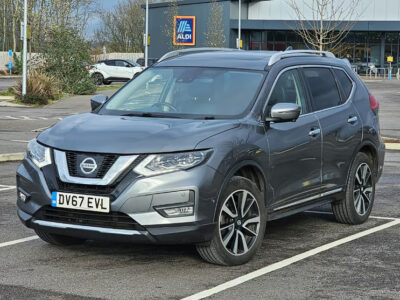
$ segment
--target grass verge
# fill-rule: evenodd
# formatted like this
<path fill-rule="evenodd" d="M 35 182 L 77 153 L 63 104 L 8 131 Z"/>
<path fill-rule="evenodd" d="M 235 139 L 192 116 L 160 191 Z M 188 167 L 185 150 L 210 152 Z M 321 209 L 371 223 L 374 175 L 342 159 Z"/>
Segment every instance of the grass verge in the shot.
<path fill-rule="evenodd" d="M 120 89 L 123 85 L 111 85 L 107 86 L 99 86 L 97 89 L 97 91 L 101 91 L 110 90 Z"/>

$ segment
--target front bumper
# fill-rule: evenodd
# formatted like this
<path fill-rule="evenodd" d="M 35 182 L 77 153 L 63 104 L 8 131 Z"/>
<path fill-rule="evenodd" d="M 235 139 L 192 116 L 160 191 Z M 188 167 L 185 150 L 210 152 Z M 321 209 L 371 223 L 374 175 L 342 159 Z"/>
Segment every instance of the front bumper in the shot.
<path fill-rule="evenodd" d="M 132 219 L 137 225 L 131 228 L 121 228 L 110 226 L 108 222 L 103 226 L 97 222 L 95 226 L 88 224 L 81 224 L 76 219 L 72 222 L 60 220 L 45 219 L 41 217 L 41 211 L 51 206 L 51 195 L 52 191 L 76 192 L 67 190 L 58 181 L 57 168 L 52 165 L 39 170 L 29 159 L 25 159 L 18 169 L 17 174 L 17 185 L 18 193 L 22 192 L 26 196 L 24 200 L 17 196 L 18 216 L 28 228 L 45 230 L 52 233 L 88 239 L 99 239 L 126 242 L 174 244 L 183 243 L 202 243 L 211 240 L 215 227 L 215 223 L 213 219 L 217 197 L 223 178 L 213 169 L 206 165 L 202 165 L 190 170 L 182 171 L 150 177 L 124 175 L 129 182 L 128 184 L 122 180 L 112 188 L 113 201 L 110 208 L 111 212 L 120 214 Z M 169 218 L 161 215 L 154 207 L 186 203 L 189 190 L 194 196 L 194 214 L 190 216 Z M 85 193 L 92 195 L 93 191 Z"/>

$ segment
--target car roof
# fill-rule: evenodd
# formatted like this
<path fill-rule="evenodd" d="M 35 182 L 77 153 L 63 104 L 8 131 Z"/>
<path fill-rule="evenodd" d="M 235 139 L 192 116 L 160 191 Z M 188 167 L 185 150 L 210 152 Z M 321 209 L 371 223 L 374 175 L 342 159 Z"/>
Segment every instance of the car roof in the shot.
<path fill-rule="evenodd" d="M 186 55 L 172 57 L 158 63 L 157 66 L 175 66 L 208 67 L 218 67 L 235 68 L 257 70 L 264 70 L 273 54 L 278 53 L 277 51 L 266 51 L 228 50 L 222 51 L 214 51 L 185 54 Z"/>
<path fill-rule="evenodd" d="M 342 59 L 338 59 L 330 52 L 314 50 L 299 50 L 277 51 L 238 50 L 236 49 L 221 49 L 199 48 L 198 50 L 194 49 L 188 50 L 178 50 L 165 54 L 155 66 L 196 67 L 212 67 L 233 68 L 253 70 L 263 70 L 283 60 L 290 62 L 296 61 L 296 63 L 303 64 L 307 62 L 319 63 L 331 65 L 344 65 L 349 64 Z"/>

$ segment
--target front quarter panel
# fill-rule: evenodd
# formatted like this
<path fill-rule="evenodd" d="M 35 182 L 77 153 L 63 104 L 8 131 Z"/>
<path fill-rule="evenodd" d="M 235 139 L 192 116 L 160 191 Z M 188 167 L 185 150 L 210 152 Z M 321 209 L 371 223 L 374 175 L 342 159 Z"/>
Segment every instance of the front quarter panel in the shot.
<path fill-rule="evenodd" d="M 218 200 L 225 186 L 236 171 L 245 166 L 250 165 L 256 167 L 263 175 L 265 188 L 265 199 L 271 199 L 271 190 L 268 185 L 267 173 L 268 159 L 268 147 L 263 124 L 250 121 L 241 123 L 239 127 L 232 129 L 211 137 L 199 143 L 195 149 L 213 149 L 213 154 L 206 164 L 210 167 L 214 169 L 223 176 L 224 180 L 219 190 Z"/>

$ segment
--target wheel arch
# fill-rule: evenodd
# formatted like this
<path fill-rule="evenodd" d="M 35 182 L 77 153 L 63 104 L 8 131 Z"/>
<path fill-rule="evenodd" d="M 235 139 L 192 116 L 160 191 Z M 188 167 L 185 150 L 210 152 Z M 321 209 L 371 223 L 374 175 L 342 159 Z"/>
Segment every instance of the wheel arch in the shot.
<path fill-rule="evenodd" d="M 233 176 L 239 176 L 244 177 L 255 183 L 258 188 L 263 196 L 265 205 L 267 204 L 267 196 L 269 193 L 267 182 L 267 178 L 265 173 L 262 167 L 256 161 L 252 160 L 242 160 L 230 168 L 228 172 L 225 174 L 223 182 L 219 190 L 217 200 L 217 204 L 215 207 L 214 216 L 214 220 L 216 220 L 217 212 L 221 203 L 221 196 L 225 189 L 228 183 Z"/>
<path fill-rule="evenodd" d="M 348 182 L 350 174 L 351 169 L 353 165 L 356 155 L 360 152 L 362 152 L 369 156 L 373 163 L 373 169 L 375 178 L 376 177 L 378 173 L 378 167 L 379 161 L 378 154 L 378 150 L 376 146 L 372 141 L 368 140 L 364 140 L 363 142 L 359 144 L 359 145 L 354 152 L 352 156 L 352 159 L 348 169 L 346 183 Z"/>

